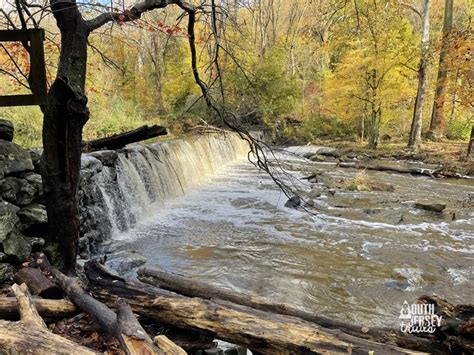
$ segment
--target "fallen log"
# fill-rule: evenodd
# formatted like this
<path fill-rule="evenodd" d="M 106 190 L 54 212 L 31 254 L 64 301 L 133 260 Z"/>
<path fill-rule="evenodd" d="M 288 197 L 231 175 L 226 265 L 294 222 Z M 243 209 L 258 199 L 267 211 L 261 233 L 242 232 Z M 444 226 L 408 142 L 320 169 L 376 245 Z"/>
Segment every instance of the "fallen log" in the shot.
<path fill-rule="evenodd" d="M 55 268 L 51 266 L 44 253 L 35 253 L 33 265 L 38 266 L 51 274 L 56 282 L 61 288 L 81 310 L 89 314 L 100 327 L 107 332 L 118 339 L 124 351 L 128 354 L 162 354 L 163 352 L 158 349 L 146 332 L 137 321 L 130 308 L 124 301 L 117 299 L 115 305 L 118 309 L 117 315 L 108 307 L 95 299 L 83 289 L 76 278 L 68 277 Z"/>
<path fill-rule="evenodd" d="M 384 165 L 374 164 L 355 163 L 349 162 L 339 162 L 336 166 L 343 168 L 361 169 L 366 170 L 383 171 L 387 171 L 405 174 L 408 174 L 422 176 L 427 176 L 433 178 L 451 178 L 472 179 L 473 177 L 456 173 L 448 173 L 442 172 L 438 169 L 411 168 L 407 167 L 401 167 Z"/>
<path fill-rule="evenodd" d="M 474 354 L 474 305 L 459 305 L 455 306 L 443 299 L 437 296 L 425 296 L 419 298 L 418 303 L 434 305 L 434 313 L 443 317 L 443 322 L 441 327 L 437 328 L 435 332 L 429 336 L 443 343 L 444 343 L 453 354 Z"/>
<path fill-rule="evenodd" d="M 386 354 L 410 354 L 414 351 L 403 349 L 390 344 L 381 344 L 349 335 L 342 332 L 323 328 L 299 318 L 270 313 L 235 304 L 231 306 L 224 301 L 218 304 L 209 300 L 195 297 L 191 298 L 183 296 L 139 282 L 124 279 L 111 273 L 96 260 L 86 263 L 85 268 L 91 290 L 94 296 L 109 304 L 113 304 L 118 298 L 126 299 L 135 312 L 162 323 L 182 328 L 189 328 L 211 332 L 217 338 L 247 347 L 253 351 L 269 354 L 287 354 L 302 353 L 306 354 L 327 353 L 341 353 L 366 354 L 370 351 Z"/>
<path fill-rule="evenodd" d="M 394 343 L 401 347 L 422 351 L 434 353 L 443 353 L 445 350 L 440 345 L 426 339 L 422 339 L 413 335 L 403 333 L 392 329 L 374 328 L 354 325 L 319 315 L 303 311 L 284 304 L 273 303 L 264 298 L 253 295 L 239 293 L 226 289 L 216 287 L 209 284 L 178 275 L 145 268 L 138 269 L 138 279 L 148 284 L 189 297 L 198 297 L 210 300 L 217 303 L 222 303 L 221 300 L 231 302 L 230 305 L 235 304 L 241 305 L 264 311 L 290 316 L 297 317 L 307 321 L 329 329 L 335 329 L 356 337 L 382 343 Z"/>
<path fill-rule="evenodd" d="M 44 322 L 38 313 L 31 299 L 27 286 L 23 283 L 20 287 L 16 284 L 11 287 L 15 294 L 19 308 L 19 312 L 21 316 L 21 321 L 17 322 L 11 322 L 0 320 L 0 348 L 2 353 L 10 354 L 29 354 L 33 353 L 42 354 L 79 354 L 90 355 L 97 354 L 89 349 L 60 336 L 49 332 Z"/>
<path fill-rule="evenodd" d="M 114 150 L 122 148 L 129 144 L 138 142 L 159 136 L 166 135 L 168 131 L 164 127 L 156 125 L 151 126 L 145 125 L 134 130 L 91 141 L 83 143 L 82 151 L 87 153 L 95 151 L 102 149 L 107 149 Z"/>
<path fill-rule="evenodd" d="M 32 294 L 45 298 L 59 299 L 62 298 L 62 292 L 60 288 L 49 279 L 39 270 L 35 268 L 24 268 L 17 271 L 12 279 L 18 284 L 25 283 L 28 287 Z"/>
<path fill-rule="evenodd" d="M 79 310 L 72 302 L 65 300 L 53 300 L 36 298 L 32 298 L 33 304 L 41 316 L 48 319 L 55 319 L 72 317 L 78 314 Z M 15 297 L 0 297 L 0 318 L 12 320 L 20 318 L 19 317 L 18 303 Z"/>
<path fill-rule="evenodd" d="M 180 347 L 175 344 L 169 339 L 164 335 L 160 335 L 155 337 L 154 336 L 153 342 L 154 340 L 155 345 L 163 351 L 167 355 L 186 355 L 187 353 Z"/>

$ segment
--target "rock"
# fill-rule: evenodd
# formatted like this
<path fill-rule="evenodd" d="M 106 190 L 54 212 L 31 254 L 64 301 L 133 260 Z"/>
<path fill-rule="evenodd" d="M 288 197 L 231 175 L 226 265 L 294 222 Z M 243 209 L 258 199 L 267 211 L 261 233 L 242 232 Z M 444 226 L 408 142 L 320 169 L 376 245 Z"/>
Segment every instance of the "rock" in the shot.
<path fill-rule="evenodd" d="M 116 161 L 118 157 L 118 153 L 116 151 L 112 150 L 102 150 L 104 151 L 99 151 L 88 154 L 88 155 L 93 157 L 101 161 L 103 165 L 111 167 L 114 167 Z"/>
<path fill-rule="evenodd" d="M 14 127 L 12 122 L 4 119 L 0 119 L 0 139 L 11 142 L 13 140 L 14 134 Z"/>
<path fill-rule="evenodd" d="M 115 270 L 116 270 L 119 275 L 123 275 L 129 273 L 134 269 L 146 263 L 147 258 L 137 253 L 133 252 L 123 251 L 118 251 L 120 252 L 113 253 L 106 256 L 107 258 L 105 265 L 106 266 Z"/>
<path fill-rule="evenodd" d="M 317 190 L 313 190 L 315 189 L 311 190 L 308 194 L 308 197 L 312 199 L 316 199 L 320 197 L 321 197 L 321 191 Z"/>
<path fill-rule="evenodd" d="M 6 281 L 10 280 L 13 276 L 15 272 L 15 268 L 12 266 L 8 264 L 4 263 L 0 263 L 0 284 L 5 282 Z"/>
<path fill-rule="evenodd" d="M 24 226 L 29 227 L 48 223 L 47 222 L 47 214 L 46 209 L 44 205 L 34 203 L 23 208 L 17 212 L 18 217 L 19 217 L 21 222 Z"/>
<path fill-rule="evenodd" d="M 284 206 L 290 208 L 296 208 L 301 205 L 301 200 L 299 196 L 293 196 L 286 202 Z"/>
<path fill-rule="evenodd" d="M 34 170 L 36 173 L 40 173 L 41 171 L 41 163 L 43 151 L 42 149 L 35 148 L 29 150 L 30 156 L 31 157 L 34 168 Z"/>
<path fill-rule="evenodd" d="M 326 161 L 326 157 L 322 155 L 318 154 L 314 154 L 309 157 L 309 160 L 317 162 L 324 162 Z"/>
<path fill-rule="evenodd" d="M 31 204 L 37 192 L 36 188 L 31 185 L 26 179 L 24 179 L 13 177 L 8 177 L 0 180 L 0 197 L 7 201 L 19 206 L 25 206 Z"/>
<path fill-rule="evenodd" d="M 43 186 L 42 179 L 41 175 L 33 172 L 26 172 L 21 175 L 21 177 L 28 181 L 37 191 L 37 196 L 39 197 L 43 195 Z"/>
<path fill-rule="evenodd" d="M 322 147 L 318 149 L 316 154 L 319 155 L 324 156 L 328 156 L 332 157 L 337 158 L 340 156 L 338 149 L 330 147 Z"/>
<path fill-rule="evenodd" d="M 20 221 L 16 213 L 19 209 L 18 207 L 4 201 L 0 201 L 0 242 L 2 242 L 6 239 L 7 235 L 13 231 L 16 224 Z"/>
<path fill-rule="evenodd" d="M 81 160 L 81 167 L 80 176 L 82 180 L 87 180 L 91 178 L 93 176 L 102 171 L 103 167 L 102 162 L 98 159 L 89 155 L 82 155 Z"/>
<path fill-rule="evenodd" d="M 25 171 L 32 171 L 34 168 L 30 155 L 28 151 L 13 143 L 5 140 L 0 140 L 0 179 L 7 175 L 13 173 Z"/>
<path fill-rule="evenodd" d="M 7 237 L 3 242 L 4 253 L 10 256 L 13 256 L 17 258 L 20 263 L 27 258 L 30 254 L 32 249 L 31 248 L 31 243 L 21 234 L 19 232 L 13 231 Z"/>
<path fill-rule="evenodd" d="M 414 207 L 418 209 L 422 209 L 427 211 L 440 213 L 441 212 L 446 208 L 446 204 L 432 203 L 415 203 Z"/>
<path fill-rule="evenodd" d="M 28 238 L 32 248 L 32 252 L 34 252 L 41 251 L 45 245 L 46 242 L 45 239 L 37 237 L 33 237 L 35 238 Z"/>

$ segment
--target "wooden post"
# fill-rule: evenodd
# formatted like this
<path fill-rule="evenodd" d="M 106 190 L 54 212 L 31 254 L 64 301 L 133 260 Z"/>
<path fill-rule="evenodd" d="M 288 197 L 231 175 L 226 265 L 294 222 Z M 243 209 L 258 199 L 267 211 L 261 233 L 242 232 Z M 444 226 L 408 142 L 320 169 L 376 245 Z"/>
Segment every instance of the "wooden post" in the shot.
<path fill-rule="evenodd" d="M 28 29 L 26 30 L 0 30 L 0 42 L 24 42 L 28 41 L 30 44 L 30 76 L 28 80 L 33 94 L 27 95 L 12 95 L 0 96 L 0 107 L 5 106 L 47 105 L 47 84 L 43 43 L 45 36 L 43 29 Z"/>

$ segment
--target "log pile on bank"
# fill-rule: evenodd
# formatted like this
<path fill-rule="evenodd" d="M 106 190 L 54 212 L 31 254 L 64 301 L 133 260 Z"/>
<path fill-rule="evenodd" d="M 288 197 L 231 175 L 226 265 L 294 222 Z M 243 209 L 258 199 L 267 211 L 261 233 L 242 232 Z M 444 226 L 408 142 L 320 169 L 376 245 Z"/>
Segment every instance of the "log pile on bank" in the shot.
<path fill-rule="evenodd" d="M 378 329 L 352 325 L 316 314 L 312 314 L 281 304 L 276 304 L 259 297 L 245 295 L 219 288 L 181 276 L 142 268 L 138 274 L 139 282 L 125 279 L 111 272 L 96 260 L 86 263 L 87 288 L 76 278 L 68 277 L 49 264 L 43 253 L 37 253 L 31 264 L 54 281 L 70 300 L 33 298 L 29 294 L 28 287 L 36 282 L 27 278 L 22 286 L 14 285 L 13 290 L 16 298 L 8 297 L 0 298 L 0 318 L 12 319 L 20 314 L 21 320 L 17 322 L 0 320 L 0 348 L 23 353 L 28 347 L 56 353 L 74 353 L 89 354 L 94 352 L 48 331 L 41 317 L 49 319 L 67 317 L 83 312 L 89 314 L 99 327 L 117 340 L 125 354 L 185 354 L 196 348 L 196 344 L 186 344 L 184 349 L 162 334 L 147 333 L 138 320 L 187 332 L 199 335 L 201 341 L 219 339 L 247 347 L 255 353 L 272 354 L 311 354 L 330 353 L 367 354 L 373 351 L 377 354 L 403 354 L 424 353 L 441 354 L 454 349 L 460 353 L 473 350 L 474 314 L 472 306 L 455 307 L 440 299 L 424 297 L 420 302 L 436 302 L 437 308 L 447 320 L 437 333 L 427 338 L 413 336 L 389 329 Z M 32 333 L 35 338 L 27 342 Z"/>

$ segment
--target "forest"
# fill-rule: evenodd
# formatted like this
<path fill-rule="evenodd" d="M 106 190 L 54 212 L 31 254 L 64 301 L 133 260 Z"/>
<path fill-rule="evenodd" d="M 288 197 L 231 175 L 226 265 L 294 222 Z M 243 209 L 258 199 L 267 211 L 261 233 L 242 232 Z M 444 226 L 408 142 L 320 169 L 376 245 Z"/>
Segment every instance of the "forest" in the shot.
<path fill-rule="evenodd" d="M 306 143 L 321 137 L 369 141 L 375 146 L 382 137 L 408 142 L 416 105 L 422 137 L 432 132 L 453 140 L 468 140 L 472 124 L 472 28 L 473 4 L 470 0 L 452 1 L 445 16 L 445 2 L 441 0 L 416 3 L 397 1 L 265 1 L 222 1 L 215 31 L 219 39 L 217 49 L 211 22 L 207 19 L 198 20 L 196 41 L 199 51 L 199 68 L 217 103 L 239 116 L 239 123 L 247 126 L 284 127 L 281 137 L 282 142 L 294 141 Z M 90 36 L 87 87 L 92 118 L 84 129 L 85 137 L 92 139 L 131 129 L 144 123 L 157 122 L 172 128 L 176 135 L 204 123 L 214 124 L 205 102 L 198 100 L 201 94 L 192 76 L 186 29 L 178 9 L 144 15 L 140 20 L 127 23 L 118 22 Z M 41 146 L 41 112 L 36 108 L 14 108 L 4 111 L 4 116 L 17 122 L 18 143 L 29 146 Z M 41 23 L 49 33 L 45 45 L 49 82 L 54 76 L 58 54 L 57 31 L 52 17 L 46 17 Z M 21 92 L 26 89 L 16 79 L 25 80 L 9 59 L 8 54 L 2 50 L 1 61 L 9 73 L 1 81 L 3 92 Z M 85 16 L 100 12 L 104 6 L 100 4 L 83 5 Z M 24 49 L 19 45 L 9 53 L 20 61 L 25 60 Z M 296 127 L 284 125 L 288 119 L 298 121 Z M 218 69 L 212 62 L 218 60 Z"/>
<path fill-rule="evenodd" d="M 474 190 L 473 0 L 85 0 L 0 0 L 0 354 L 343 354 L 472 354 L 474 350 L 473 246 Z"/>

